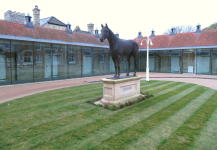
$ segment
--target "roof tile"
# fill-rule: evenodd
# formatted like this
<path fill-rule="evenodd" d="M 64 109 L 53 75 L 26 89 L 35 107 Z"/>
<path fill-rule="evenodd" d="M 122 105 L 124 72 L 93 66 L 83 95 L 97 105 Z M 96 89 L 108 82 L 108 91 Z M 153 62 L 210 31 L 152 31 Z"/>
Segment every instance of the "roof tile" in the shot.
<path fill-rule="evenodd" d="M 34 29 L 25 28 L 25 24 L 16 23 L 2 20 L 0 20 L 0 34 L 11 35 L 18 36 L 29 37 L 39 39 L 44 39 L 57 40 L 71 42 L 87 43 L 91 44 L 102 45 L 107 45 L 109 44 L 107 40 L 103 41 L 105 42 L 100 42 L 94 35 L 78 33 L 74 32 L 73 35 L 69 35 L 66 31 L 59 30 L 46 28 L 42 27 L 34 26 L 36 28 Z"/>
<path fill-rule="evenodd" d="M 174 36 L 169 36 L 169 34 L 163 35 L 157 35 L 153 38 L 151 38 L 153 45 L 150 45 L 150 48 L 168 48 L 175 47 L 200 46 L 217 45 L 217 30 L 205 30 L 200 34 L 196 34 L 193 32 L 182 33 L 178 33 Z M 139 44 L 140 49 L 146 49 L 147 47 L 146 41 L 144 40 L 143 39 L 146 39 L 146 37 L 142 37 L 141 39 L 136 39 L 138 38 L 133 39 Z M 142 40 L 143 45 L 140 45 L 140 44 Z"/>

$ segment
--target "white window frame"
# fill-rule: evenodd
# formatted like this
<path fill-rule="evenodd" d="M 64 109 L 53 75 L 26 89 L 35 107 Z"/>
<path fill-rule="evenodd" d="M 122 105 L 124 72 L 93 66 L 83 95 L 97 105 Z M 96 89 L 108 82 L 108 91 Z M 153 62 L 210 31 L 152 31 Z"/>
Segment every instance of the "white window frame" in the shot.
<path fill-rule="evenodd" d="M 35 63 L 42 63 L 42 55 L 36 55 L 35 58 Z"/>
<path fill-rule="evenodd" d="M 33 65 L 33 50 L 23 50 L 23 65 Z M 25 56 L 24 53 L 26 52 L 31 52 L 32 54 L 32 56 Z M 25 57 L 31 57 L 30 58 L 31 62 L 25 62 Z M 27 59 L 28 59 L 29 58 L 27 58 Z"/>
<path fill-rule="evenodd" d="M 41 44 L 40 43 L 36 43 L 36 49 L 37 51 L 41 51 Z M 39 44 L 39 48 L 38 46 Z"/>
<path fill-rule="evenodd" d="M 68 60 L 69 64 L 75 64 L 76 62 L 76 56 L 75 52 L 69 52 Z M 74 55 L 74 61 L 70 61 L 70 57 L 71 59 Z M 75 54 L 71 56 L 70 55 L 70 54 Z"/>
<path fill-rule="evenodd" d="M 104 63 L 104 54 L 100 54 L 99 57 L 99 63 Z M 101 59 L 102 57 L 102 61 Z"/>

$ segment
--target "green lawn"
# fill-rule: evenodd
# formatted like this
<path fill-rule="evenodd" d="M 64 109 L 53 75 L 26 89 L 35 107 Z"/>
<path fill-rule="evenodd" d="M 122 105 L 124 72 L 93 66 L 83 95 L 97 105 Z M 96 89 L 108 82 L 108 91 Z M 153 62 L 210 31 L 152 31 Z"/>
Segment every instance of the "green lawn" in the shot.
<path fill-rule="evenodd" d="M 89 149 L 119 149 L 137 149 L 141 150 L 146 149 L 178 149 L 182 150 L 189 149 L 209 149 L 217 150 L 217 91 L 203 86 L 179 82 L 163 81 L 141 81 L 141 90 L 154 95 L 152 98 L 119 110 L 113 111 L 92 105 L 87 102 L 103 95 L 102 83 L 90 84 L 45 92 L 28 96 L 4 103 L 0 105 L 0 149 L 41 149 L 66 149 L 73 150 L 78 149 L 82 150 Z"/>

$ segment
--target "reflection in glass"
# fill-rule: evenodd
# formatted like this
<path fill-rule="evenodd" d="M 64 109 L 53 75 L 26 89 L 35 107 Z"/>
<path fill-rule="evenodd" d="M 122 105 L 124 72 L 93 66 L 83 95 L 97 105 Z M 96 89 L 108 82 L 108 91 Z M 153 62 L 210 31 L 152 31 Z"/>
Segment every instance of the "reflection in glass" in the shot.
<path fill-rule="evenodd" d="M 10 61 L 11 60 L 10 57 L 10 41 L 4 40 L 0 40 L 0 85 L 4 85 L 11 84 L 11 76 Z"/>
<path fill-rule="evenodd" d="M 196 55 L 197 61 L 196 68 L 197 74 L 211 74 L 210 67 L 210 55 L 211 49 L 197 49 L 196 51 Z"/>
<path fill-rule="evenodd" d="M 160 66 L 160 68 L 159 72 L 166 72 L 164 73 L 170 72 L 170 66 L 171 68 L 170 63 L 170 56 L 169 52 L 171 51 L 168 50 L 166 51 L 159 51 Z"/>
<path fill-rule="evenodd" d="M 47 81 L 52 80 L 51 73 L 51 44 L 34 43 L 34 80 L 35 82 L 42 81 Z"/>
<path fill-rule="evenodd" d="M 196 73 L 196 66 L 195 68 L 196 64 L 195 66 L 196 62 L 195 59 L 196 55 L 195 54 L 195 50 L 191 49 L 189 50 L 183 50 L 183 73 L 188 73 L 193 74 L 191 73 Z"/>
<path fill-rule="evenodd" d="M 52 45 L 52 50 L 53 48 L 52 55 L 52 63 L 53 61 L 52 68 L 52 74 L 53 80 L 61 79 L 65 79 L 68 78 L 67 63 L 67 47 L 64 45 Z"/>
<path fill-rule="evenodd" d="M 76 78 L 81 77 L 81 47 L 77 46 L 68 46 L 68 70 L 69 78 Z"/>
<path fill-rule="evenodd" d="M 217 75 L 217 49 L 213 49 L 212 62 L 212 73 L 213 75 Z"/>
<path fill-rule="evenodd" d="M 83 55 L 82 53 L 83 62 L 82 77 L 92 76 L 93 74 L 93 62 L 94 64 L 93 59 L 93 52 L 91 47 L 82 47 Z M 95 73 L 96 75 L 96 72 Z"/>
<path fill-rule="evenodd" d="M 181 73 L 182 63 L 181 64 L 182 60 L 181 62 L 182 56 L 182 50 L 173 50 L 170 52 L 171 60 L 171 73 Z"/>
<path fill-rule="evenodd" d="M 12 72 L 12 84 L 25 83 L 29 82 L 33 82 L 33 43 L 31 42 L 26 42 L 12 41 L 11 44 L 11 54 L 10 65 Z"/>

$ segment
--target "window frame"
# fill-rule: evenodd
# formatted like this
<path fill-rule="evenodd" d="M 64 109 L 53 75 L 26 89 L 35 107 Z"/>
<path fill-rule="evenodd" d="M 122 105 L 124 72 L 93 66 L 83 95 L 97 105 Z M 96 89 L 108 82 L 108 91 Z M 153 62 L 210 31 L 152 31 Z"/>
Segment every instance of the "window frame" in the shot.
<path fill-rule="evenodd" d="M 42 63 L 42 55 L 36 55 L 35 58 L 35 63 Z M 39 58 L 39 59 L 38 60 L 38 58 Z M 39 60 L 41 61 L 38 61 Z"/>
<path fill-rule="evenodd" d="M 41 44 L 40 43 L 36 43 L 36 49 L 37 51 L 41 51 Z M 39 49 L 38 47 L 39 44 Z"/>
<path fill-rule="evenodd" d="M 23 65 L 33 65 L 33 50 L 23 50 L 22 55 L 19 56 L 22 56 L 23 60 L 22 63 L 23 61 Z M 31 52 L 32 54 L 32 56 L 27 56 L 23 55 L 26 53 L 24 52 Z M 27 62 L 26 63 L 25 58 L 26 56 L 28 60 L 28 57 L 30 57 L 31 62 Z"/>
<path fill-rule="evenodd" d="M 75 52 L 69 51 L 68 54 L 68 63 L 71 64 L 76 64 L 76 54 Z M 74 59 L 75 59 L 74 61 L 70 61 L 70 57 L 71 59 L 74 55 Z M 73 54 L 71 57 L 70 54 Z"/>
<path fill-rule="evenodd" d="M 99 54 L 99 63 L 102 64 L 105 62 L 105 58 L 104 54 Z M 102 58 L 102 56 L 103 56 L 103 57 Z"/>

